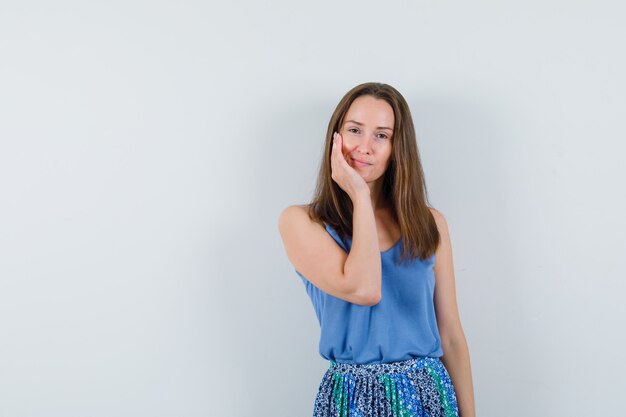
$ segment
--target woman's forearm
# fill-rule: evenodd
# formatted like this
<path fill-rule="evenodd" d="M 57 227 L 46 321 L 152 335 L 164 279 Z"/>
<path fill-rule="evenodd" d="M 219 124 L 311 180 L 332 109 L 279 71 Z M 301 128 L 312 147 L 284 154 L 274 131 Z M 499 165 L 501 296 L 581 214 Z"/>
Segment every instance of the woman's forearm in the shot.
<path fill-rule="evenodd" d="M 369 190 L 365 190 L 353 197 L 353 232 L 352 245 L 344 267 L 344 274 L 354 292 L 368 305 L 376 304 L 380 298 L 382 282 L 382 268 L 376 222 Z"/>
<path fill-rule="evenodd" d="M 455 389 L 460 417 L 475 417 L 475 410 L 473 386 L 470 361 L 468 346 L 464 336 L 443 347 L 444 353 L 441 360 L 448 371 Z"/>

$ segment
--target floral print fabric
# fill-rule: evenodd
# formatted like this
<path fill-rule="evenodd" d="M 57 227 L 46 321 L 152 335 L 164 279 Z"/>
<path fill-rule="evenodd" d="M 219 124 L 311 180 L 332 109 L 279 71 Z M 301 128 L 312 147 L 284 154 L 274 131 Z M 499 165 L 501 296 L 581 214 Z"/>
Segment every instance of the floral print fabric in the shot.
<path fill-rule="evenodd" d="M 402 361 L 376 364 L 351 364 L 331 362 L 330 366 L 323 376 L 314 404 L 313 417 L 458 417 L 458 409 L 455 391 L 449 375 L 445 367 L 438 357 L 420 357 Z"/>

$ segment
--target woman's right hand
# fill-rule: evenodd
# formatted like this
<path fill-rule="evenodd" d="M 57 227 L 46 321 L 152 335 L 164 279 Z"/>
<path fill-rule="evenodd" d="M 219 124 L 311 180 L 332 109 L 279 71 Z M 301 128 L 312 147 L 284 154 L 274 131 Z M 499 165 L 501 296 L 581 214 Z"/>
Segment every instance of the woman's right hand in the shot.
<path fill-rule="evenodd" d="M 366 182 L 360 174 L 352 167 L 347 162 L 343 154 L 343 148 L 342 137 L 338 132 L 334 132 L 333 137 L 333 142 L 331 154 L 331 178 L 353 199 L 361 192 L 369 192 L 369 188 Z"/>

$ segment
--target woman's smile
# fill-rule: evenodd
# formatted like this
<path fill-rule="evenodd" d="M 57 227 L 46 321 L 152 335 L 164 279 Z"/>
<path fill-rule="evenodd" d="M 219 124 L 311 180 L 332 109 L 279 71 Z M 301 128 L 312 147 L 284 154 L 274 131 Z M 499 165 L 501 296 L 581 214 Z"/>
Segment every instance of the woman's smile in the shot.
<path fill-rule="evenodd" d="M 365 163 L 360 161 L 353 158 L 351 158 L 352 161 L 354 166 L 357 167 L 364 167 L 369 166 L 372 164 Z"/>

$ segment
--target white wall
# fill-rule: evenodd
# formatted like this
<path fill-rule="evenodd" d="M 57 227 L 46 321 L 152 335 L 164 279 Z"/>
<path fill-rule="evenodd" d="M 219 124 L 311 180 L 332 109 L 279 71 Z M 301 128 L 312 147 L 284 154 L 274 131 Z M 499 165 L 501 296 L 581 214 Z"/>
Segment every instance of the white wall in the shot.
<path fill-rule="evenodd" d="M 414 116 L 432 204 L 447 216 L 452 237 L 459 307 L 470 350 L 478 416 L 578 416 L 620 414 L 625 369 L 623 328 L 626 261 L 624 170 L 625 109 L 624 4 L 616 1 L 499 1 L 282 2 L 125 2 L 0 2 L 0 412 L 3 417 L 64 416 L 310 416 L 317 387 L 328 364 L 317 353 L 319 330 L 310 301 L 284 252 L 277 227 L 278 214 L 287 205 L 307 202 L 313 191 L 327 122 L 341 95 L 365 80 L 390 83 L 405 95 Z"/>

